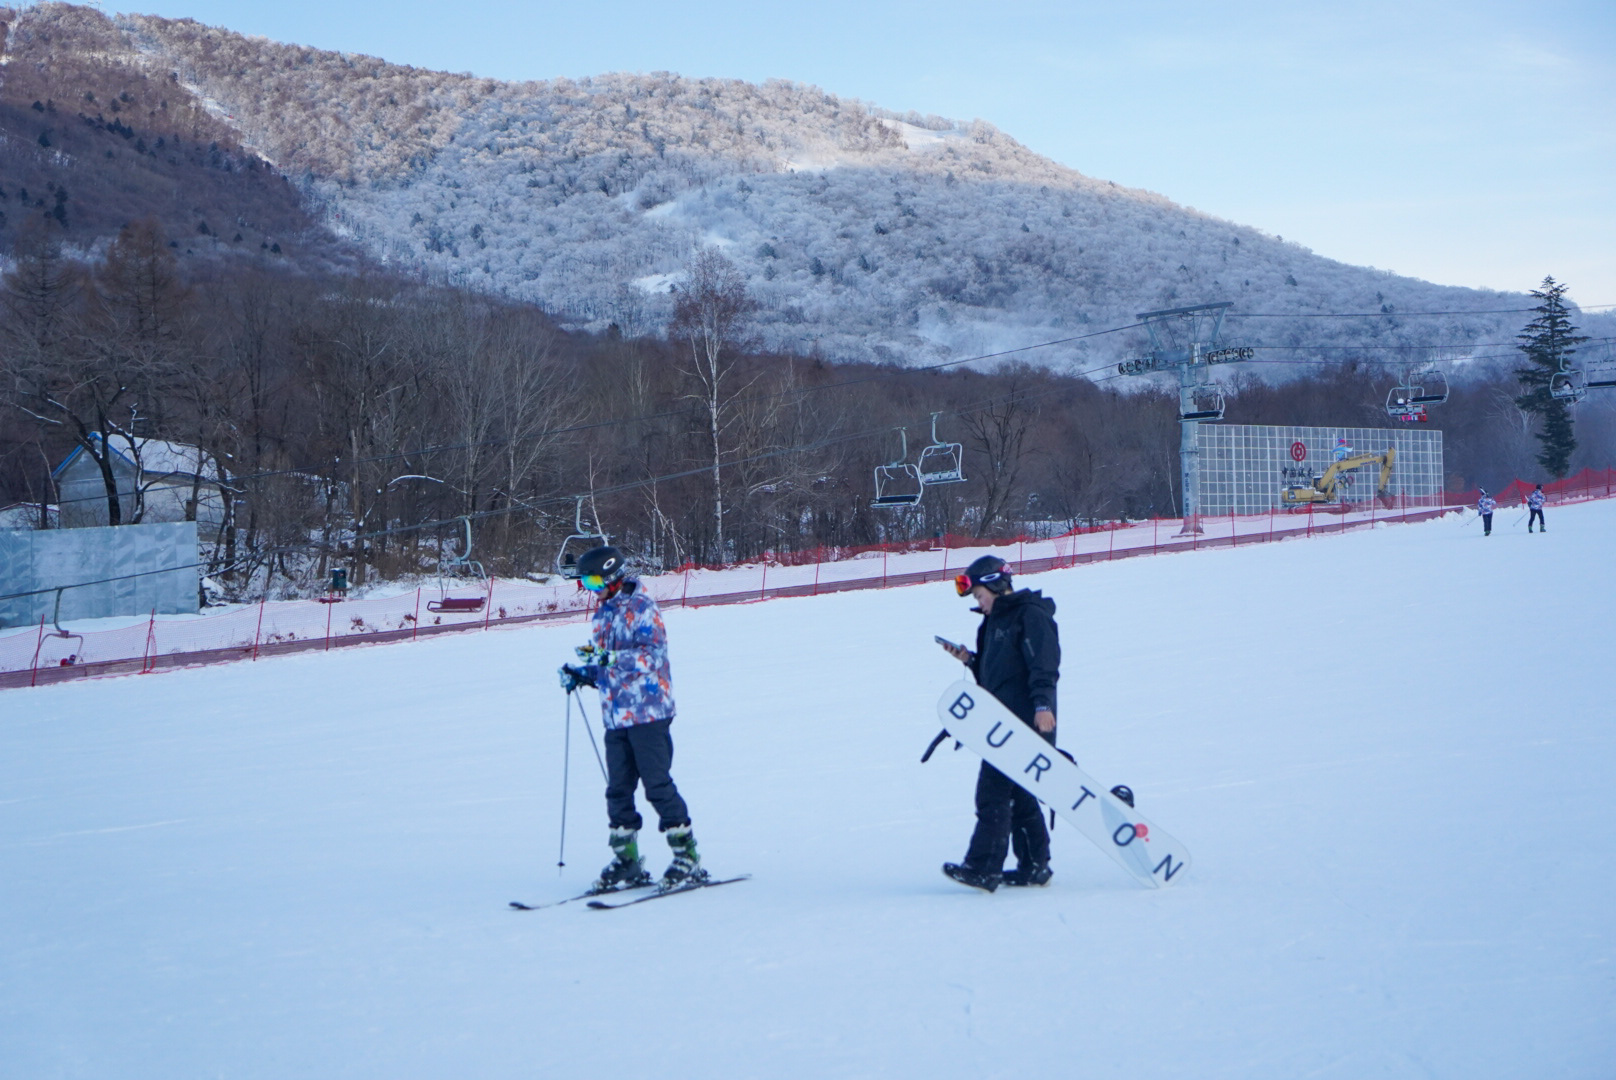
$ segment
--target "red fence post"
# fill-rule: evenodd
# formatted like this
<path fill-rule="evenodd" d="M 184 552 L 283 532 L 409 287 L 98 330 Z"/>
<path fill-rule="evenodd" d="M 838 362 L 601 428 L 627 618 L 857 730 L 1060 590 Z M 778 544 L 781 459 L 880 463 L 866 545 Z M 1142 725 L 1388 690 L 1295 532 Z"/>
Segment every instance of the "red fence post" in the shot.
<path fill-rule="evenodd" d="M 252 657 L 255 662 L 258 658 L 259 652 L 259 645 L 264 607 L 267 602 L 267 591 L 265 597 L 261 599 L 260 610 L 255 631 L 255 639 L 253 645 L 253 650 Z"/>
<path fill-rule="evenodd" d="M 817 596 L 817 592 L 820 575 L 820 571 L 823 555 L 823 545 L 816 551 L 815 574 L 812 595 Z"/>
<path fill-rule="evenodd" d="M 683 582 L 683 589 L 680 606 L 683 607 L 688 606 L 688 591 L 690 571 L 688 563 L 684 569 Z"/>
<path fill-rule="evenodd" d="M 31 666 L 31 673 L 30 686 L 37 685 L 37 675 L 38 661 L 42 648 L 42 644 L 44 633 L 44 627 L 45 617 L 41 615 L 38 639 L 36 642 L 36 649 Z"/>
<path fill-rule="evenodd" d="M 155 654 L 155 606 L 151 611 L 141 673 L 148 673 L 153 669 Z"/>

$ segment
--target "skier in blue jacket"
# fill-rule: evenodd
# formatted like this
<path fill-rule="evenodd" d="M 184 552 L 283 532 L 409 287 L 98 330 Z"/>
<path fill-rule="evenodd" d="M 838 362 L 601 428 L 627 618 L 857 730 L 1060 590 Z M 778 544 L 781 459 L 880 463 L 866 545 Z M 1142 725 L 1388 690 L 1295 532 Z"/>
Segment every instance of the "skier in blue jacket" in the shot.
<path fill-rule="evenodd" d="M 579 583 L 601 598 L 592 620 L 591 642 L 578 651 L 589 662 L 581 666 L 562 665 L 562 684 L 569 692 L 584 684 L 600 691 L 608 781 L 609 842 L 615 857 L 594 885 L 599 892 L 650 884 L 636 840 L 643 821 L 635 803 L 635 790 L 642 781 L 674 857 L 660 882 L 664 889 L 707 876 L 701 868 L 688 810 L 670 774 L 673 751 L 670 728 L 675 712 L 665 626 L 655 601 L 634 576 L 626 576 L 623 556 L 615 547 L 603 546 L 587 551 L 578 561 Z"/>

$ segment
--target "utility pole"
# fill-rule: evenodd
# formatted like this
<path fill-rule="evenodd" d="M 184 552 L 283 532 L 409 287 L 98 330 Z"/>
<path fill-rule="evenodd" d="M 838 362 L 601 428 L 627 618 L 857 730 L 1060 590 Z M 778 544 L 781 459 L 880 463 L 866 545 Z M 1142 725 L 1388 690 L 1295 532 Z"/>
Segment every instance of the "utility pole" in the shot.
<path fill-rule="evenodd" d="M 1198 432 L 1200 422 L 1220 420 L 1224 413 L 1224 395 L 1211 378 L 1211 365 L 1251 359 L 1255 352 L 1249 347 L 1217 348 L 1224 316 L 1232 302 L 1220 302 L 1142 313 L 1136 316 L 1146 327 L 1151 339 L 1150 353 L 1124 361 L 1117 366 L 1120 375 L 1141 375 L 1175 368 L 1179 378 L 1179 396 L 1182 526 L 1179 536 L 1202 533 L 1199 521 L 1199 455 Z"/>

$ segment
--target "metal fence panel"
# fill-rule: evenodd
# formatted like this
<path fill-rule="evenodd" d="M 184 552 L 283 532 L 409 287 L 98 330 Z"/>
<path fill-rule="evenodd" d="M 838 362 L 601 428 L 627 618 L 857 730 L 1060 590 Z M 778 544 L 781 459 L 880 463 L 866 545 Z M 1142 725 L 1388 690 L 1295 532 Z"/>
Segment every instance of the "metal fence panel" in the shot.
<path fill-rule="evenodd" d="M 1287 469 L 1308 470 L 1313 476 L 1323 473 L 1335 458 L 1338 445 L 1355 453 L 1378 453 L 1395 446 L 1396 456 L 1388 491 L 1401 507 L 1441 506 L 1444 481 L 1442 431 L 1432 429 L 1199 424 L 1200 511 L 1204 515 L 1255 514 L 1278 508 Z M 1370 476 L 1376 467 L 1358 468 L 1347 489 L 1346 501 L 1359 504 L 1373 497 L 1378 476 Z"/>
<path fill-rule="evenodd" d="M 185 614 L 199 611 L 197 527 L 195 521 L 34 531 L 0 530 L 0 596 L 79 585 L 62 591 L 60 618 L 83 619 L 146 614 Z M 0 626 L 30 625 L 55 616 L 56 595 L 53 591 L 0 601 Z"/>

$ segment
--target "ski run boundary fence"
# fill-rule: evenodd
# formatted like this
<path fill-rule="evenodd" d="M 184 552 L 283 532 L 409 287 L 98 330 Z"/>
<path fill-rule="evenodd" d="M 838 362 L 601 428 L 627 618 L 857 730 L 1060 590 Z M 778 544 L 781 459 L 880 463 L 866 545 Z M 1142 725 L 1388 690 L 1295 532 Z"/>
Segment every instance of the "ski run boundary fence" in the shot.
<path fill-rule="evenodd" d="M 477 610 L 435 610 L 443 598 L 435 585 L 387 597 L 264 602 L 215 615 L 145 619 L 122 628 L 61 634 L 45 622 L 0 636 L 0 689 L 43 685 L 77 679 L 152 672 L 358 645 L 411 641 L 436 635 L 551 621 L 584 620 L 593 611 L 593 597 L 570 582 L 557 586 L 494 578 L 449 590 L 456 598 L 481 600 Z M 1383 524 L 1431 520 L 1473 501 L 1467 492 L 1438 505 L 1329 507 L 1298 512 L 1202 517 L 1200 534 L 1181 535 L 1181 519 L 1157 519 L 1081 528 L 1053 538 L 990 542 L 953 536 L 909 543 L 788 553 L 761 563 L 721 568 L 690 567 L 641 579 L 662 607 L 692 607 L 949 581 L 981 554 L 998 553 L 1022 575 L 1115 559 L 1326 535 Z M 1552 505 L 1611 497 L 1615 470 L 1585 472 L 1544 488 Z M 1500 493 L 1511 505 L 1524 499 L 1532 487 L 1518 483 Z"/>

